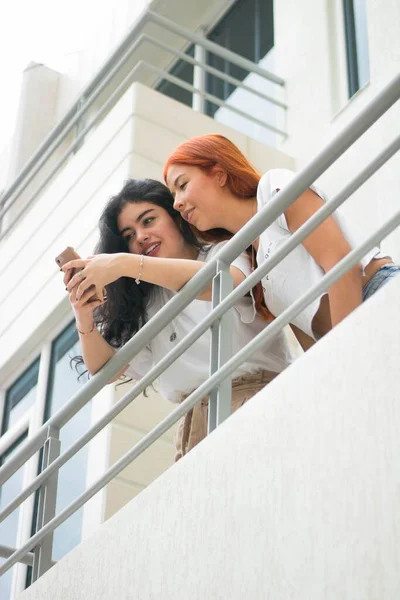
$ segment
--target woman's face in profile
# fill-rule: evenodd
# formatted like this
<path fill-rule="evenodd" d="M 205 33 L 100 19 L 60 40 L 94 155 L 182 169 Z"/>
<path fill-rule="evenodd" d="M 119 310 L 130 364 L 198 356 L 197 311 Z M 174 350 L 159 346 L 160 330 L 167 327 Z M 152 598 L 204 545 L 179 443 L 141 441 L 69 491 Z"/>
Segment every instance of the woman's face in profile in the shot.
<path fill-rule="evenodd" d="M 181 213 L 183 218 L 200 231 L 206 231 L 213 228 L 221 226 L 221 207 L 222 203 L 221 184 L 221 171 L 218 170 L 208 173 L 198 167 L 178 164 L 174 164 L 169 167 L 167 174 L 167 184 L 174 198 L 174 208 Z"/>
<path fill-rule="evenodd" d="M 195 258 L 196 251 L 193 247 L 186 243 L 176 223 L 164 208 L 150 202 L 128 202 L 121 211 L 117 220 L 118 228 L 131 253 L 162 258 Z"/>

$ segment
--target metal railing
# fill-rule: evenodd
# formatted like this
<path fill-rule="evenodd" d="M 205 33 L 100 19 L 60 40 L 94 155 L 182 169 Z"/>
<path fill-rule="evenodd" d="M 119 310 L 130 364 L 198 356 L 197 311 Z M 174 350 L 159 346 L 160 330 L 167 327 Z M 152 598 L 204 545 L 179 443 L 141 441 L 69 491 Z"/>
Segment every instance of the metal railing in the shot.
<path fill-rule="evenodd" d="M 309 290 L 234 356 L 229 353 L 230 331 L 226 313 L 245 294 L 336 209 L 400 149 L 400 134 L 382 151 L 335 197 L 329 201 L 288 239 L 281 248 L 233 291 L 229 270 L 230 263 L 255 240 L 302 193 L 378 119 L 400 98 L 400 74 L 309 164 L 257 215 L 219 251 L 217 255 L 158 313 L 64 406 L 0 468 L 0 486 L 45 444 L 46 450 L 44 469 L 0 514 L 0 522 L 11 514 L 26 498 L 39 489 L 42 499 L 39 509 L 40 530 L 10 556 L 10 548 L 5 549 L 7 559 L 0 569 L 0 576 L 19 561 L 34 565 L 34 577 L 38 577 L 51 566 L 51 541 L 54 530 L 107 484 L 206 395 L 210 394 L 209 411 L 209 432 L 219 425 L 230 413 L 231 386 L 229 379 L 238 366 L 280 331 L 311 302 L 325 292 L 370 249 L 400 225 L 400 209 L 359 247 L 354 249 Z M 211 326 L 211 375 L 162 421 L 71 504 L 55 517 L 56 481 L 58 470 L 111 421 Z M 213 280 L 213 304 L 211 313 L 167 355 L 157 364 L 94 425 L 63 454 L 59 455 L 59 430 L 123 367 L 161 330 L 186 307 L 211 280 Z"/>
<path fill-rule="evenodd" d="M 71 155 L 79 149 L 92 129 L 107 113 L 122 95 L 135 81 L 139 81 L 145 70 L 155 73 L 153 84 L 154 88 L 164 79 L 193 94 L 194 105 L 204 113 L 204 103 L 194 100 L 197 96 L 244 118 L 250 122 L 285 137 L 287 132 L 268 122 L 238 108 L 205 91 L 205 78 L 199 77 L 199 73 L 209 73 L 285 111 L 288 105 L 270 95 L 254 89 L 235 78 L 207 65 L 206 58 L 201 62 L 144 32 L 145 27 L 151 23 L 191 44 L 205 53 L 209 52 L 250 73 L 254 73 L 265 80 L 283 88 L 284 81 L 255 63 L 151 11 L 147 11 L 141 16 L 116 50 L 82 92 L 79 97 L 61 120 L 44 141 L 16 178 L 10 187 L 4 191 L 0 208 L 0 224 L 3 223 L 3 232 L 0 228 L 0 240 L 9 234 L 22 215 L 34 202 Z M 144 59 L 138 60 L 124 78 L 123 73 L 133 60 L 135 53 L 146 43 L 152 45 L 195 67 L 193 86 L 168 71 Z M 52 155 L 74 130 L 77 134 L 72 143 L 24 202 L 21 211 L 12 219 L 7 222 L 4 218 Z M 85 125 L 85 116 L 109 86 L 114 86 L 112 93 L 108 94 L 104 103 Z M 202 80 L 204 87 L 197 85 Z"/>

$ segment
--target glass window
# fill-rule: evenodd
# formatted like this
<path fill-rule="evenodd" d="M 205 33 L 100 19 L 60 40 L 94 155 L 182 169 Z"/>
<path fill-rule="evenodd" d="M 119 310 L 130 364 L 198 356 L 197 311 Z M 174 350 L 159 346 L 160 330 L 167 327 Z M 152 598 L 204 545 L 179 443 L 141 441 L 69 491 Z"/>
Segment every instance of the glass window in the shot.
<path fill-rule="evenodd" d="M 207 37 L 212 41 L 256 63 L 260 61 L 274 46 L 273 10 L 273 0 L 239 0 L 210 33 Z M 240 67 L 212 54 L 208 53 L 207 64 L 241 81 L 247 76 L 248 72 Z M 206 76 L 206 87 L 208 92 L 216 96 L 222 100 L 226 100 L 237 87 L 209 73 Z M 213 116 L 218 109 L 217 105 L 207 101 L 206 108 L 207 115 Z"/>
<path fill-rule="evenodd" d="M 33 363 L 7 392 L 6 396 L 4 414 L 2 428 L 2 434 L 14 425 L 18 420 L 35 402 L 39 367 L 39 359 Z"/>
<path fill-rule="evenodd" d="M 24 467 L 22 467 L 12 475 L 0 488 L 0 509 L 4 509 L 22 490 L 23 485 Z M 0 523 L 0 536 L 1 544 L 14 548 L 16 548 L 17 541 L 18 523 L 20 510 L 18 507 L 10 516 Z M 16 566 L 6 572 L 0 579 L 0 599 L 7 600 L 10 598 L 12 582 L 12 578 L 16 568 Z M 25 434 L 4 454 L 0 458 L 0 466 L 5 463 L 10 456 L 16 451 L 18 447 L 25 438 Z M 0 557 L 0 564 L 4 563 L 6 559 Z"/>
<path fill-rule="evenodd" d="M 166 80 L 162 80 L 160 84 L 158 85 L 157 90 L 166 95 L 189 106 L 192 106 L 192 94 L 188 91 Z M 183 60 L 178 60 L 170 71 L 170 74 L 178 78 L 191 85 L 193 85 L 194 66 Z M 194 56 L 194 47 L 192 44 L 185 53 L 193 58 Z"/>
<path fill-rule="evenodd" d="M 343 0 L 346 47 L 346 52 L 348 79 L 348 92 L 350 98 L 369 81 L 369 60 L 368 39 L 367 22 L 366 5 L 365 0 Z"/>
<path fill-rule="evenodd" d="M 71 358 L 81 354 L 78 336 L 74 325 L 69 325 L 53 343 L 45 420 L 49 418 L 59 410 L 87 380 L 87 375 L 83 376 L 78 379 L 78 375 L 71 365 Z M 86 488 L 87 447 L 85 447 L 64 465 L 59 472 L 56 511 L 56 515 L 60 512 L 81 494 Z M 75 513 L 54 531 L 53 552 L 53 560 L 59 560 L 81 541 L 82 517 L 82 509 Z M 91 403 L 89 403 L 60 430 L 61 454 L 89 429 L 91 416 Z"/>
<path fill-rule="evenodd" d="M 273 0 L 238 0 L 223 18 L 210 32 L 207 36 L 208 39 L 244 57 L 257 63 L 274 47 L 273 7 Z M 214 95 L 222 100 L 226 100 L 236 88 L 233 84 L 227 82 L 207 72 L 206 77 L 206 91 Z M 249 74 L 246 70 L 210 53 L 207 53 L 207 64 L 242 81 Z M 161 92 L 192 107 L 192 94 L 163 79 L 157 89 Z M 170 73 L 193 85 L 193 66 L 179 59 L 175 64 Z M 219 107 L 211 102 L 206 101 L 206 113 L 213 117 Z M 194 57 L 194 49 L 192 45 L 187 52 Z"/>

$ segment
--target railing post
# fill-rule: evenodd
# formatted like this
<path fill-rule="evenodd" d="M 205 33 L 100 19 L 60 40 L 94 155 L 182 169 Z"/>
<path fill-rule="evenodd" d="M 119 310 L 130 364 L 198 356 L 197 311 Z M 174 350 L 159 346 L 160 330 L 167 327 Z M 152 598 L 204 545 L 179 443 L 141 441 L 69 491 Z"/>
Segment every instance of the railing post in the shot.
<path fill-rule="evenodd" d="M 37 531 L 54 518 L 56 509 L 57 488 L 58 478 L 58 471 L 55 471 L 40 488 L 37 518 Z M 34 557 L 33 564 L 32 581 L 35 581 L 49 569 L 53 565 L 52 556 L 53 537 L 54 531 L 45 536 L 38 546 L 34 548 Z M 50 427 L 49 426 L 47 439 L 43 448 L 43 460 L 42 469 L 44 469 L 60 455 L 60 450 L 61 444 L 59 438 L 59 429 Z"/>
<path fill-rule="evenodd" d="M 193 72 L 193 87 L 203 93 L 206 93 L 206 73 L 203 67 L 198 65 L 194 65 Z M 199 94 L 193 94 L 192 101 L 192 108 L 198 112 L 205 113 L 205 99 L 203 95 Z M 195 44 L 194 49 L 194 59 L 204 65 L 206 62 L 206 50 L 199 44 Z M 200 35 L 205 36 L 204 30 L 202 30 Z"/>
<path fill-rule="evenodd" d="M 224 314 L 219 320 L 215 321 L 211 327 L 211 345 L 210 368 L 210 376 L 214 373 L 232 357 L 232 318 L 231 309 Z M 231 376 L 220 383 L 218 387 L 213 389 L 210 393 L 208 419 L 208 433 L 212 431 L 230 415 L 231 411 Z M 233 289 L 233 282 L 229 265 L 221 261 L 217 262 L 217 273 L 213 280 L 212 299 L 212 309 L 216 308 L 229 294 Z"/>

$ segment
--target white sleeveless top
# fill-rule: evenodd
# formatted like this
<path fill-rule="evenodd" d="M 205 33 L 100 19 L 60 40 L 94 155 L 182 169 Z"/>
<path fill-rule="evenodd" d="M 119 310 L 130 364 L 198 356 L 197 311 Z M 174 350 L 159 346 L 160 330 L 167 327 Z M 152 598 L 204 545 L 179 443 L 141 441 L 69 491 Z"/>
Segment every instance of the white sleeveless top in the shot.
<path fill-rule="evenodd" d="M 265 301 L 268 308 L 274 316 L 278 316 L 319 281 L 325 274 L 323 270 L 301 243 L 273 269 L 262 280 Z M 285 243 L 291 235 L 284 213 L 260 235 L 257 262 L 259 266 Z M 284 169 L 276 169 L 267 172 L 260 180 L 257 192 L 257 202 L 258 210 L 263 209 L 279 190 L 285 187 L 295 176 L 294 172 Z M 320 305 L 321 294 L 291 322 L 315 340 L 317 339 L 312 329 L 312 320 Z M 337 210 L 333 214 L 351 248 L 357 247 L 364 239 L 362 235 L 348 218 Z M 373 258 L 380 258 L 384 257 L 376 246 L 360 260 L 363 270 Z M 320 196 L 322 200 L 326 202 L 326 197 L 315 186 L 311 186 L 312 190 Z"/>
<path fill-rule="evenodd" d="M 208 315 L 212 308 L 212 303 L 208 301 L 194 300 L 163 330 L 152 339 L 149 345 L 134 357 L 125 373 L 138 381 L 199 323 Z M 174 403 L 179 402 L 182 395 L 189 393 L 195 389 L 209 377 L 210 341 L 211 337 L 209 329 L 167 369 L 159 376 L 159 386 L 161 394 L 168 400 Z M 292 363 L 296 358 L 291 349 L 283 331 L 277 334 L 236 369 L 232 377 L 235 378 L 262 370 L 266 370 L 279 373 Z M 267 322 L 263 321 L 257 314 L 251 297 L 247 296 L 240 299 L 231 310 L 232 320 L 232 354 L 233 356 L 267 326 Z M 147 309 L 147 321 L 156 314 L 177 293 L 160 287 L 155 287 L 153 298 Z M 244 252 L 231 263 L 247 276 L 252 272 L 249 256 Z M 210 261 L 227 242 L 221 242 L 201 251 L 197 260 L 205 262 Z"/>

